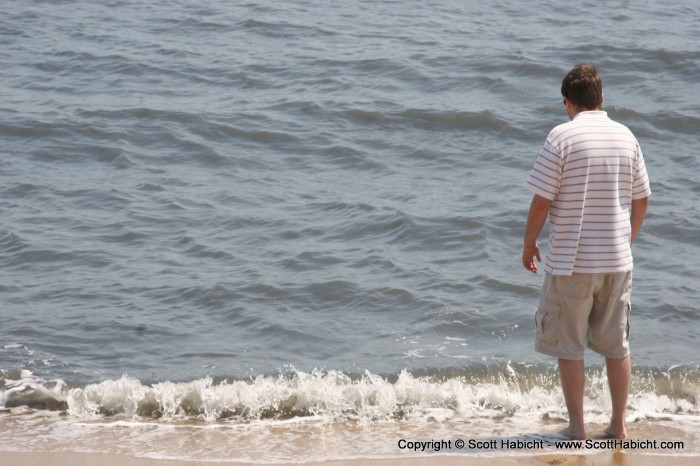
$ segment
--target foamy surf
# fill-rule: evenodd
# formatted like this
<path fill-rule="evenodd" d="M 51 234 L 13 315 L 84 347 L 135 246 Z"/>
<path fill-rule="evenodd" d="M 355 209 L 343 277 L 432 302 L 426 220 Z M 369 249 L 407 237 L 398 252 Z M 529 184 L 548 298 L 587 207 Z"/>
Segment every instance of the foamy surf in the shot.
<path fill-rule="evenodd" d="M 261 375 L 245 380 L 217 380 L 206 378 L 183 382 L 168 381 L 148 384 L 128 376 L 76 387 L 59 380 L 44 380 L 25 370 L 14 378 L 3 373 L 0 396 L 3 404 L 2 450 L 20 450 L 31 448 L 113 453 L 159 458 L 266 463 L 297 461 L 315 461 L 364 457 L 377 458 L 430 453 L 453 454 L 504 455 L 529 449 L 483 448 L 493 442 L 507 440 L 507 446 L 544 438 L 551 440 L 567 419 L 554 367 L 506 364 L 498 366 L 418 374 L 405 371 L 385 377 L 368 372 L 354 375 L 332 370 L 301 371 L 292 369 L 278 374 Z M 668 369 L 636 369 L 627 418 L 633 435 L 684 439 L 685 452 L 698 452 L 695 442 L 700 432 L 700 386 L 697 368 L 681 366 Z M 593 430 L 603 430 L 611 406 L 603 369 L 589 369 L 586 397 L 586 419 Z M 415 451 L 406 445 L 450 445 L 446 448 Z M 462 448 L 454 447 L 457 440 L 465 442 Z M 299 448 L 300 443 L 308 443 L 312 448 Z"/>
<path fill-rule="evenodd" d="M 61 411 L 78 418 L 101 416 L 109 418 L 174 421 L 189 420 L 205 422 L 225 421 L 230 423 L 320 417 L 329 421 L 356 420 L 369 421 L 388 420 L 496 418 L 528 413 L 550 418 L 563 416 L 562 399 L 556 372 L 551 366 L 517 365 L 508 363 L 498 366 L 482 366 L 469 369 L 412 373 L 404 370 L 395 375 L 383 376 L 366 371 L 362 374 L 349 374 L 335 370 L 316 370 L 308 372 L 292 369 L 276 374 L 260 375 L 244 380 L 213 379 L 209 377 L 185 382 L 167 381 L 147 384 L 125 375 L 118 379 L 74 387 L 61 380 L 44 380 L 28 371 L 23 371 L 15 377 L 5 374 L 0 379 L 0 404 L 7 408 L 23 406 L 39 410 Z M 697 367 L 675 366 L 668 369 L 635 369 L 630 400 L 630 416 L 652 417 L 673 414 L 699 414 L 700 382 Z M 607 412 L 610 403 L 605 374 L 601 367 L 588 370 L 587 409 L 590 416 Z"/>

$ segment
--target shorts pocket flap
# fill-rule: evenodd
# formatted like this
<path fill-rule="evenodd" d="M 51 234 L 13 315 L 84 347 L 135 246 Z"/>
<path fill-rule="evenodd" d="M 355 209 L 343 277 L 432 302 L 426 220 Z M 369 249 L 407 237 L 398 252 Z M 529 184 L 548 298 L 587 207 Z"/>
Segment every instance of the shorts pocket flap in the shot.
<path fill-rule="evenodd" d="M 550 301 L 543 300 L 538 307 L 535 318 L 536 322 L 536 329 L 538 338 L 547 343 L 552 343 L 556 342 L 559 328 L 561 305 Z"/>

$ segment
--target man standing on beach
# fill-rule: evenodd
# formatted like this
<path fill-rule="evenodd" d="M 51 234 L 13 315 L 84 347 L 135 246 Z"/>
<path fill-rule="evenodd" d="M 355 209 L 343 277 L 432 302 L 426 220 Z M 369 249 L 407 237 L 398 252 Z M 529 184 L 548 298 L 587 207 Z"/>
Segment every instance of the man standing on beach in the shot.
<path fill-rule="evenodd" d="M 534 193 L 527 220 L 522 258 L 523 267 L 535 274 L 538 269 L 536 261 L 542 261 L 536 241 L 549 215 L 550 225 L 544 282 L 536 317 L 536 351 L 558 358 L 561 383 L 569 416 L 569 426 L 563 433 L 573 439 L 586 439 L 583 415 L 583 403 L 585 380 L 584 351 L 586 345 L 605 357 L 612 404 L 612 417 L 605 435 L 616 438 L 626 438 L 625 413 L 631 378 L 631 364 L 628 340 L 632 269 L 631 247 L 641 228 L 651 192 L 642 154 L 637 140 L 628 128 L 610 119 L 602 109 L 603 96 L 601 79 L 594 65 L 582 64 L 573 68 L 563 79 L 561 91 L 570 121 L 554 128 L 548 136 L 527 182 L 528 189 Z"/>

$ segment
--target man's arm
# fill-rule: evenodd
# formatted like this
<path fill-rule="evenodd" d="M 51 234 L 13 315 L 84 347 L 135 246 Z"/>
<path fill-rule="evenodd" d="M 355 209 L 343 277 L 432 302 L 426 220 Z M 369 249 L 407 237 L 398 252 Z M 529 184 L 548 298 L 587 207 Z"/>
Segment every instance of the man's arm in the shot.
<path fill-rule="evenodd" d="M 532 201 L 528 215 L 527 224 L 525 232 L 522 259 L 523 266 L 528 270 L 536 274 L 538 269 L 535 259 L 541 263 L 540 252 L 536 242 L 539 235 L 546 221 L 551 201 L 539 195 L 535 194 Z"/>
<path fill-rule="evenodd" d="M 631 216 L 630 220 L 631 226 L 631 244 L 633 244 L 637 236 L 640 231 L 647 211 L 649 197 L 645 197 L 640 199 L 632 200 L 631 211 Z"/>

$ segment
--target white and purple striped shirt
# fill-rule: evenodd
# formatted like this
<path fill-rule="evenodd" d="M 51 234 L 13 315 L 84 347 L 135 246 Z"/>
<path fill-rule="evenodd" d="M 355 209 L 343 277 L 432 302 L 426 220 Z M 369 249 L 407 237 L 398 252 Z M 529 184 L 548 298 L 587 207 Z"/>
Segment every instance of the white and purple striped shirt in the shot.
<path fill-rule="evenodd" d="M 550 132 L 527 181 L 528 190 L 552 201 L 549 214 L 550 232 L 544 270 L 553 275 L 570 275 L 574 273 L 614 273 L 632 270 L 631 235 L 630 217 L 632 200 L 648 197 L 651 191 L 642 153 L 637 140 L 628 128 L 610 119 L 605 111 L 585 111 L 577 114 L 572 121 L 557 126 Z"/>

